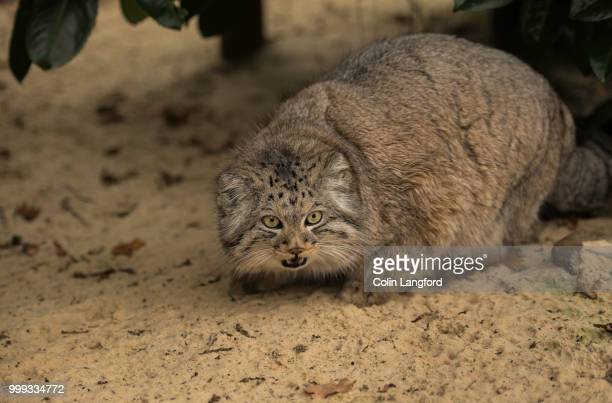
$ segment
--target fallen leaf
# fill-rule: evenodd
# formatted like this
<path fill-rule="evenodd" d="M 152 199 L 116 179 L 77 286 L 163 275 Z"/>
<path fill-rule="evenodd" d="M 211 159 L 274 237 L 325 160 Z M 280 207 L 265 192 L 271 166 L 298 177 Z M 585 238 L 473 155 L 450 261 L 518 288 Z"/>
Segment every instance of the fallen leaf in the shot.
<path fill-rule="evenodd" d="M 63 246 L 56 241 L 53 242 L 55 248 L 56 254 L 59 257 L 64 257 L 68 255 L 67 251 L 63 248 Z"/>
<path fill-rule="evenodd" d="M 173 174 L 167 171 L 161 171 L 159 179 L 159 181 L 162 187 L 170 187 L 183 182 L 184 181 L 184 177 L 182 175 L 178 174 Z"/>
<path fill-rule="evenodd" d="M 40 208 L 30 205 L 23 203 L 15 209 L 15 214 L 27 221 L 30 222 L 34 220 L 38 217 L 40 212 Z"/>
<path fill-rule="evenodd" d="M 353 387 L 354 381 L 349 381 L 346 377 L 335 383 L 320 384 L 314 383 L 308 383 L 304 385 L 304 392 L 315 397 L 320 398 L 326 398 L 335 394 L 340 393 L 346 393 Z"/>
<path fill-rule="evenodd" d="M 398 387 L 396 385 L 392 383 L 387 383 L 389 384 L 385 384 L 383 387 L 378 389 L 377 392 L 380 393 L 385 393 L 389 391 L 389 389 Z"/>
<path fill-rule="evenodd" d="M 10 336 L 3 331 L 1 332 L 0 333 L 0 341 L 1 341 L 3 346 L 6 347 L 7 347 L 12 344 L 12 339 L 11 341 Z"/>
<path fill-rule="evenodd" d="M 120 147 L 116 146 L 110 146 L 104 150 L 104 156 L 109 157 L 113 157 L 119 155 L 121 151 Z"/>
<path fill-rule="evenodd" d="M 102 170 L 100 176 L 100 180 L 104 185 L 109 186 L 116 185 L 126 180 L 136 177 L 139 174 L 135 171 L 129 171 L 123 174 L 119 175 L 113 174 L 106 170 Z"/>
<path fill-rule="evenodd" d="M 120 268 L 118 269 L 111 268 L 103 270 L 89 273 L 85 273 L 78 271 L 73 273 L 72 277 L 76 279 L 82 279 L 95 278 L 99 281 L 106 280 L 112 275 L 118 273 L 124 273 L 133 275 L 137 272 L 132 268 Z"/>
<path fill-rule="evenodd" d="M 123 93 L 119 92 L 115 92 L 107 95 L 101 100 L 96 109 L 99 119 L 100 123 L 104 125 L 109 124 L 116 123 L 120 122 L 124 120 L 124 116 L 120 111 L 120 106 L 126 101 L 127 97 Z"/>
<path fill-rule="evenodd" d="M 420 314 L 412 320 L 409 322 L 414 323 L 415 323 L 422 319 L 424 316 L 424 314 Z"/>
<path fill-rule="evenodd" d="M 308 347 L 302 344 L 297 344 L 299 345 L 294 346 L 292 350 L 296 353 L 303 353 L 307 351 L 308 349 Z"/>
<path fill-rule="evenodd" d="M 37 254 L 39 249 L 38 245 L 30 243 L 24 243 L 22 246 L 22 253 L 26 255 L 31 257 Z"/>
<path fill-rule="evenodd" d="M 192 263 L 191 259 L 187 258 L 182 262 L 177 265 L 173 266 L 176 268 L 179 268 L 191 266 L 192 264 Z"/>
<path fill-rule="evenodd" d="M 205 280 L 205 282 L 202 282 L 198 285 L 202 287 L 203 287 L 207 285 L 216 283 L 220 281 L 221 280 L 221 276 L 219 275 L 209 275 Z"/>
<path fill-rule="evenodd" d="M 61 330 L 61 334 L 64 335 L 76 335 L 89 333 L 89 330 Z"/>
<path fill-rule="evenodd" d="M 254 381 L 256 386 L 260 385 L 263 381 L 264 383 L 266 379 L 265 377 L 261 377 L 257 376 L 259 377 L 247 377 L 243 378 L 238 382 L 243 383 L 248 383 Z"/>
<path fill-rule="evenodd" d="M 180 104 L 176 105 L 169 105 L 165 107 L 162 112 L 166 125 L 170 127 L 176 127 L 181 126 L 186 124 L 191 116 L 198 111 L 199 107 L 196 105 L 189 105 Z"/>
<path fill-rule="evenodd" d="M 135 251 L 145 246 L 147 244 L 140 239 L 137 238 L 127 243 L 120 243 L 114 247 L 113 246 L 112 253 L 113 256 L 121 256 L 119 255 L 131 257 Z"/>
<path fill-rule="evenodd" d="M 100 341 L 97 342 L 90 346 L 87 347 L 90 349 L 95 350 L 102 349 L 104 348 Z"/>
<path fill-rule="evenodd" d="M 597 327 L 595 328 L 600 328 L 605 330 L 606 332 L 611 333 L 612 333 L 612 322 L 605 324 L 594 324 L 593 326 Z"/>

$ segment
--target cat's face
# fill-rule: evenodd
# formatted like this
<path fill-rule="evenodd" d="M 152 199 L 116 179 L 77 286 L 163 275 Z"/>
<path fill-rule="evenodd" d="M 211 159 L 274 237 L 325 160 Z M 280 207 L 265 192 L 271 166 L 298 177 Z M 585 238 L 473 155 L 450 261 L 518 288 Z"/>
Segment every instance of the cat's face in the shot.
<path fill-rule="evenodd" d="M 360 201 L 353 173 L 346 159 L 340 153 L 330 152 L 308 156 L 277 152 L 262 157 L 259 161 L 232 168 L 219 176 L 218 203 L 220 214 L 220 235 L 227 252 L 235 263 L 237 275 L 247 275 L 280 270 L 297 271 L 308 270 L 315 276 L 327 276 L 331 274 L 338 274 L 359 264 L 361 240 L 360 231 Z"/>

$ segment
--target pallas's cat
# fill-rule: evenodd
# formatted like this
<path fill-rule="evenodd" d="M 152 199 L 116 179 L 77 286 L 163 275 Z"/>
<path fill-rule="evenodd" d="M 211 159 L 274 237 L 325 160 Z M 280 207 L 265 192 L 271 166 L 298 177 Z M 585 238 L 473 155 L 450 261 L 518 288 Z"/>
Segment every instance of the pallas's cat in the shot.
<path fill-rule="evenodd" d="M 218 201 L 220 237 L 238 278 L 257 288 L 270 288 L 301 278 L 325 278 L 361 272 L 364 246 L 371 245 L 497 245 L 529 241 L 538 220 L 538 210 L 546 201 L 559 210 L 586 209 L 611 199 L 612 145 L 602 136 L 577 147 L 573 121 L 569 111 L 544 78 L 516 58 L 506 53 L 447 35 L 421 34 L 380 41 L 342 63 L 336 70 L 282 104 L 268 125 L 238 145 L 233 163 L 218 176 Z"/>

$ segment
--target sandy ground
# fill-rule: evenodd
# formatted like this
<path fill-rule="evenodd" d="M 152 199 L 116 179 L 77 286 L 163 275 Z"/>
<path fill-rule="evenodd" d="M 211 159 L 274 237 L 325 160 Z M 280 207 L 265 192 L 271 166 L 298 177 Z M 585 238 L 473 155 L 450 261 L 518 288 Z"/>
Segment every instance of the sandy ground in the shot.
<path fill-rule="evenodd" d="M 612 394 L 612 349 L 610 335 L 592 325 L 612 320 L 612 295 L 603 293 L 595 300 L 579 295 L 501 295 L 483 294 L 398 297 L 383 305 L 360 308 L 339 300 L 337 287 L 296 287 L 264 295 L 232 296 L 229 292 L 229 267 L 223 260 L 216 232 L 213 177 L 227 161 L 230 142 L 260 124 L 282 99 L 338 61 L 348 51 L 380 36 L 450 27 L 469 34 L 472 22 L 445 14 L 430 18 L 431 9 L 449 12 L 448 1 L 427 2 L 431 8 L 414 9 L 411 2 L 385 1 L 267 1 L 268 46 L 257 59 L 239 68 L 224 66 L 218 58 L 216 40 L 200 40 L 193 26 L 181 33 L 169 32 L 148 21 L 134 29 L 123 21 L 114 2 L 104 2 L 94 34 L 79 58 L 59 71 L 44 73 L 34 69 L 21 88 L 10 76 L 5 58 L 0 59 L 0 252 L 0 382 L 66 382 L 68 401 L 310 401 L 303 388 L 307 382 L 328 383 L 346 378 L 351 388 L 328 399 L 358 401 L 606 401 Z M 0 6 L 0 49 L 6 49 L 15 4 Z M 541 239 L 551 243 L 573 230 L 570 222 L 557 221 L 547 225 Z M 115 246 L 134 241 L 135 251 Z M 588 231 L 590 221 L 582 220 L 577 227 Z M 597 220 L 612 228 L 611 217 Z"/>

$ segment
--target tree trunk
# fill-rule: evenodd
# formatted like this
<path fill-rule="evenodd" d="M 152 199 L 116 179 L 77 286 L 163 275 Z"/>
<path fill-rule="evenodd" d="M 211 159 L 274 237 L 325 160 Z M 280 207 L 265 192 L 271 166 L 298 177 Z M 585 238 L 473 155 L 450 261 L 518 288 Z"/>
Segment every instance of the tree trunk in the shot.
<path fill-rule="evenodd" d="M 263 29 L 263 19 L 262 0 L 248 0 L 245 6 L 247 9 L 240 21 L 232 28 L 222 34 L 221 45 L 221 53 L 223 58 L 228 61 L 234 61 L 246 58 L 253 55 L 264 44 Z"/>

